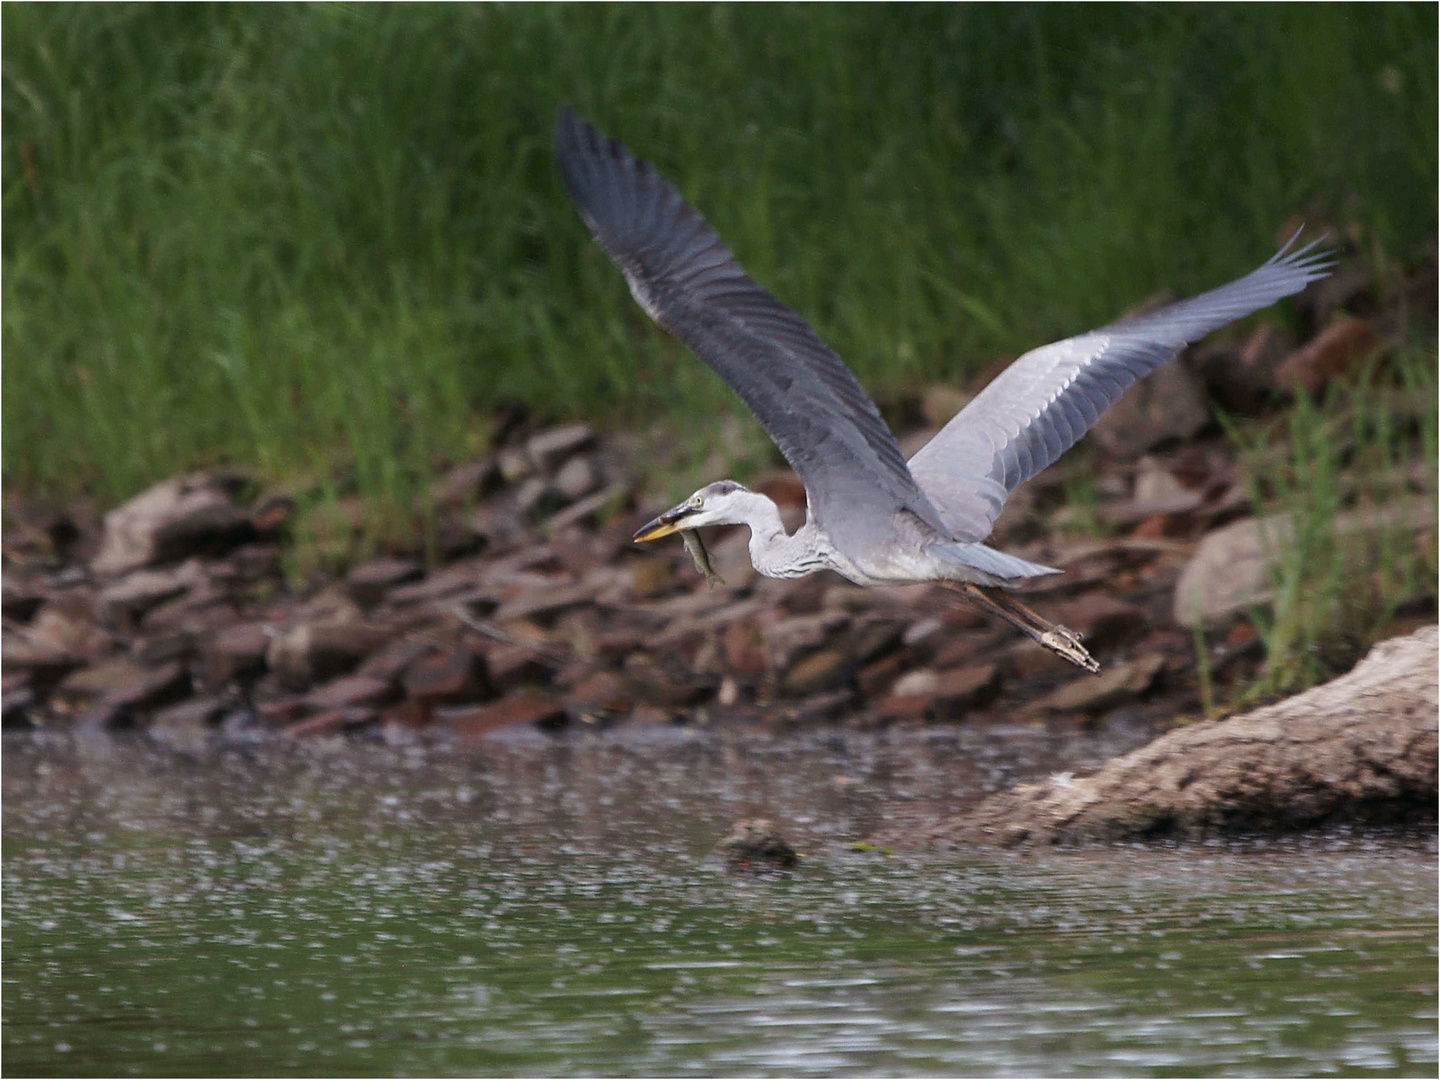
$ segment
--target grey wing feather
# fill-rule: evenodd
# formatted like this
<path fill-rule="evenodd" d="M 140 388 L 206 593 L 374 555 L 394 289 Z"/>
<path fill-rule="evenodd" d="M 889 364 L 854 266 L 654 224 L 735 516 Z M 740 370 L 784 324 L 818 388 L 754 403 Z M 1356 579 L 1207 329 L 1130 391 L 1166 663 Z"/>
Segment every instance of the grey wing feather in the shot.
<path fill-rule="evenodd" d="M 625 275 L 633 295 L 646 312 L 711 366 L 750 408 L 807 487 L 812 515 L 841 550 L 851 554 L 884 540 L 893 513 L 908 509 L 946 536 L 944 524 L 909 471 L 895 437 L 851 371 L 800 317 L 751 280 L 717 235 L 655 170 L 566 109 L 560 110 L 556 149 L 562 176 L 584 222 Z"/>
<path fill-rule="evenodd" d="M 961 540 L 978 541 L 987 537 L 1010 491 L 1045 468 L 1071 447 L 1134 382 L 1171 359 L 1186 345 L 1231 322 L 1296 292 L 1329 273 L 1334 263 L 1329 251 L 1315 251 L 1317 241 L 1293 251 L 1294 238 L 1254 272 L 1199 296 L 1025 354 L 1008 367 L 910 459 L 910 469 L 954 535 Z"/>

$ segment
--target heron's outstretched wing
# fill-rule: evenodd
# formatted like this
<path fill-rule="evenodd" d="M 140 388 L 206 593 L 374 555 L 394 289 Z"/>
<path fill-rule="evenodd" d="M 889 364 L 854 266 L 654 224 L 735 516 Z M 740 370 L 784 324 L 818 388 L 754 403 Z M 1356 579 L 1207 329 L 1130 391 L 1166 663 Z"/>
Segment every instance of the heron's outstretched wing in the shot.
<path fill-rule="evenodd" d="M 911 471 L 952 533 L 962 540 L 979 541 L 987 537 L 1010 491 L 1045 468 L 1071 447 L 1134 382 L 1177 355 L 1181 348 L 1232 321 L 1297 292 L 1328 274 L 1334 262 L 1329 251 L 1315 251 L 1317 241 L 1293 251 L 1294 238 L 1254 272 L 1216 289 L 1129 320 L 1033 350 L 1012 363 L 909 460 Z"/>
<path fill-rule="evenodd" d="M 563 107 L 559 115 L 556 150 L 564 181 L 586 225 L 625 275 L 635 299 L 650 316 L 711 366 L 751 409 L 806 486 L 812 515 L 842 552 L 853 555 L 880 541 L 895 511 L 909 509 L 944 534 L 944 525 L 909 471 L 895 437 L 850 370 L 800 317 L 750 279 L 716 234 L 653 168 Z"/>

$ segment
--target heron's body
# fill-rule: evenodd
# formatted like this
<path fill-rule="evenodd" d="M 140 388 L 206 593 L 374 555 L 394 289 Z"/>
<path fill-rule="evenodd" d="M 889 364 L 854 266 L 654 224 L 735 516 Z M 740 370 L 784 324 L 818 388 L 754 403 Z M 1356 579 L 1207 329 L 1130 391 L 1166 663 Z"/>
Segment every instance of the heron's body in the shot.
<path fill-rule="evenodd" d="M 637 542 L 722 523 L 749 526 L 751 561 L 763 576 L 791 579 L 828 568 L 863 587 L 938 582 L 955 586 L 1047 647 L 1091 671 L 1099 668 L 1072 632 L 1053 625 L 997 591 L 1055 571 L 984 545 L 1010 491 L 1046 467 L 1077 441 L 1128 386 L 1205 334 L 1294 292 L 1329 272 L 1328 254 L 1289 244 L 1254 272 L 1201 296 L 1027 353 L 998 376 L 908 462 L 877 408 L 845 365 L 801 318 L 752 281 L 710 228 L 652 168 L 564 108 L 560 116 L 556 147 L 563 177 L 584 221 L 621 270 L 642 309 L 714 368 L 758 418 L 807 488 L 807 521 L 789 534 L 773 501 L 728 480 L 708 485 L 640 530 Z"/>

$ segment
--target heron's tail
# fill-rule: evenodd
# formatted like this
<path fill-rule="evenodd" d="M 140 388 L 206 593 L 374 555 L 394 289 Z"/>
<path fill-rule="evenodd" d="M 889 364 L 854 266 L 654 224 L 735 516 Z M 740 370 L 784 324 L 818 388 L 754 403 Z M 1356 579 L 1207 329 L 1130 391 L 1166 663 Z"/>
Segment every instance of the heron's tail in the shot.
<path fill-rule="evenodd" d="M 937 558 L 955 567 L 957 571 L 955 579 L 985 585 L 1015 586 L 1030 578 L 1056 574 L 1064 571 L 1031 562 L 999 551 L 980 543 L 951 542 L 941 541 L 930 545 L 927 550 Z"/>

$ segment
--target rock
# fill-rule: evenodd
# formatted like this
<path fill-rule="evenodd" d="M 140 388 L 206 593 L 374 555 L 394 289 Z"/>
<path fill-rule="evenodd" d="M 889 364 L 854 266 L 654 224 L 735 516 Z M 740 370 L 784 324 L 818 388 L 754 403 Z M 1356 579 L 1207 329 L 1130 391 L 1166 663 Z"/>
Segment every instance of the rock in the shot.
<path fill-rule="evenodd" d="M 382 646 L 388 635 L 384 630 L 363 624 L 343 622 L 326 623 L 304 623 L 272 638 L 267 653 L 267 664 L 283 684 L 293 689 L 302 689 L 316 682 L 322 682 L 351 671 L 367 656 Z"/>
<path fill-rule="evenodd" d="M 907 653 L 897 652 L 883 657 L 861 669 L 857 676 L 857 684 L 861 694 L 868 698 L 875 698 L 889 691 L 908 666 L 914 662 L 914 658 Z"/>
<path fill-rule="evenodd" d="M 853 665 L 850 655 L 838 649 L 822 649 L 808 655 L 791 667 L 782 680 L 783 691 L 792 696 L 808 695 L 828 689 L 844 681 Z"/>
<path fill-rule="evenodd" d="M 1054 620 L 1082 635 L 1086 648 L 1106 650 L 1126 643 L 1140 636 L 1150 627 L 1150 616 L 1147 610 L 1136 605 L 1120 601 L 1103 592 L 1092 591 L 1059 608 Z"/>
<path fill-rule="evenodd" d="M 538 617 L 552 617 L 565 610 L 592 601 L 595 595 L 595 588 L 587 583 L 534 587 L 523 590 L 518 595 L 502 604 L 492 615 L 494 621 L 503 623 L 519 619 L 532 619 Z"/>
<path fill-rule="evenodd" d="M 1092 436 L 1106 452 L 1120 460 L 1133 459 L 1168 440 L 1192 438 L 1210 421 L 1210 411 L 1201 382 L 1182 361 L 1178 360 L 1164 365 L 1125 391 L 1116 404 L 1103 414 L 1093 429 Z"/>
<path fill-rule="evenodd" d="M 562 704 L 550 695 L 534 691 L 522 690 L 490 704 L 447 717 L 448 722 L 458 736 L 465 738 L 478 738 L 507 727 L 528 724 L 547 725 L 562 722 L 566 715 Z"/>
<path fill-rule="evenodd" d="M 383 705 L 397 696 L 395 689 L 391 683 L 374 677 L 357 674 L 343 677 L 311 691 L 306 697 L 306 702 L 309 707 L 321 712 L 359 707 Z"/>
<path fill-rule="evenodd" d="M 1282 514 L 1259 519 L 1242 519 L 1206 535 L 1181 573 L 1174 591 L 1173 615 L 1177 624 L 1189 628 L 1216 623 L 1249 607 L 1269 603 L 1272 597 L 1271 561 L 1282 558 L 1294 532 L 1290 515 Z M 1337 536 L 1350 536 L 1383 530 L 1413 532 L 1434 526 L 1434 505 L 1425 500 L 1416 501 L 1365 512 L 1351 511 L 1336 516 L 1333 527 Z"/>
<path fill-rule="evenodd" d="M 925 696 L 932 696 L 939 683 L 939 674 L 932 670 L 923 668 L 908 672 L 892 685 L 892 695 L 903 698 Z"/>
<path fill-rule="evenodd" d="M 1240 343 L 1224 340 L 1200 345 L 1193 351 L 1194 365 L 1211 397 L 1226 410 L 1248 416 L 1259 414 L 1275 392 L 1275 371 L 1294 346 L 1294 339 L 1271 323 L 1261 323 Z"/>
<path fill-rule="evenodd" d="M 722 636 L 722 652 L 727 672 L 741 679 L 755 679 L 761 677 L 767 669 L 767 662 L 758 631 L 750 620 L 734 620 L 726 626 Z"/>
<path fill-rule="evenodd" d="M 550 667 L 534 647 L 522 644 L 506 644 L 492 647 L 487 655 L 489 681 L 496 693 L 503 694 L 522 686 L 545 683 L 548 679 Z"/>
<path fill-rule="evenodd" d="M 548 430 L 531 437 L 526 444 L 526 451 L 537 469 L 546 474 L 552 474 L 560 463 L 578 452 L 589 448 L 594 442 L 594 432 L 588 425 L 578 424 Z"/>
<path fill-rule="evenodd" d="M 597 671 L 575 684 L 566 695 L 568 702 L 582 711 L 601 710 L 621 710 L 627 708 L 631 702 L 625 692 L 625 681 L 618 673 L 606 670 Z"/>
<path fill-rule="evenodd" d="M 1437 629 L 1434 625 L 1380 644 L 1350 673 L 1309 691 L 1239 717 L 1196 723 L 1164 734 L 1145 747 L 1110 761 L 1094 776 L 1025 784 L 994 796 L 935 830 L 930 839 L 949 844 L 1006 846 L 1264 831 L 1287 831 L 1352 822 L 1411 825 L 1435 822 L 1437 785 Z"/>
<path fill-rule="evenodd" d="M 715 852 L 721 856 L 731 870 L 756 872 L 790 870 L 798 864 L 799 855 L 780 834 L 771 821 L 764 819 L 745 819 L 734 823 L 729 832 L 715 847 Z"/>
<path fill-rule="evenodd" d="M 599 485 L 599 478 L 591 461 L 586 456 L 575 456 L 565 463 L 555 475 L 554 486 L 569 503 L 594 492 Z"/>
<path fill-rule="evenodd" d="M 453 468 L 429 487 L 432 501 L 438 505 L 452 508 L 465 505 L 492 492 L 499 487 L 502 481 L 499 464 L 494 457 L 485 457 Z"/>
<path fill-rule="evenodd" d="M 565 506 L 566 500 L 550 482 L 539 476 L 532 476 L 523 481 L 514 493 L 514 504 L 521 515 L 532 522 L 538 522 Z"/>
<path fill-rule="evenodd" d="M 999 666 L 994 663 L 981 663 L 938 672 L 938 678 L 931 692 L 938 708 L 942 712 L 953 714 L 960 713 L 986 704 L 994 698 L 1000 687 L 1001 679 Z"/>
<path fill-rule="evenodd" d="M 913 694 L 900 694 L 890 693 L 875 709 L 873 715 L 876 720 L 891 722 L 921 721 L 927 717 L 935 705 L 935 698 L 929 693 Z"/>
<path fill-rule="evenodd" d="M 356 669 L 356 674 L 371 676 L 387 682 L 399 682 L 407 668 L 414 662 L 437 649 L 437 645 L 430 639 L 430 634 L 392 641 L 370 656 Z"/>
<path fill-rule="evenodd" d="M 819 647 L 833 634 L 843 630 L 850 622 L 849 616 L 842 612 L 829 611 L 811 615 L 800 615 L 778 620 L 760 629 L 771 667 L 781 670 L 789 668 L 799 654 Z"/>
<path fill-rule="evenodd" d="M 47 597 L 47 591 L 35 583 L 17 581 L 7 574 L 0 585 L 0 612 L 5 619 L 18 623 L 25 623 L 29 621 Z"/>
<path fill-rule="evenodd" d="M 534 471 L 534 466 L 530 458 L 521 448 L 508 447 L 499 451 L 496 457 L 496 462 L 502 483 L 506 485 L 512 485 L 530 476 Z"/>
<path fill-rule="evenodd" d="M 235 506 L 224 486 L 207 474 L 195 474 L 162 482 L 105 515 L 101 547 L 90 567 L 98 575 L 118 575 L 147 566 L 195 555 L 220 553 L 253 538 L 257 534 L 249 515 Z"/>
<path fill-rule="evenodd" d="M 207 680 L 214 685 L 258 675 L 264 671 L 266 655 L 270 646 L 271 636 L 264 624 L 248 623 L 225 628 L 216 633 L 205 650 L 205 672 Z"/>
<path fill-rule="evenodd" d="M 615 482 L 559 511 L 550 517 L 546 523 L 546 528 L 553 533 L 583 522 L 592 522 L 597 518 L 617 513 L 630 504 L 634 490 L 628 482 Z"/>
<path fill-rule="evenodd" d="M 7 635 L 3 641 L 3 668 L 7 675 L 12 672 L 24 672 L 27 677 L 27 681 L 41 692 L 61 680 L 68 672 L 81 665 L 82 661 L 79 657 L 46 645 L 37 644 Z"/>
<path fill-rule="evenodd" d="M 98 658 L 111 652 L 113 647 L 110 636 L 95 624 L 92 606 L 87 596 L 78 593 L 59 596 L 43 605 L 29 626 L 26 637 L 28 644 L 40 654 L 65 654 L 82 660 Z M 20 662 L 21 651 L 7 645 L 5 656 L 7 662 Z"/>
<path fill-rule="evenodd" d="M 418 659 L 407 668 L 404 678 L 404 686 L 407 697 L 436 704 L 481 701 L 491 696 L 485 657 L 475 652 L 461 648 L 449 648 Z"/>
<path fill-rule="evenodd" d="M 1135 660 L 1110 665 L 1097 676 L 1082 676 L 1061 687 L 1034 704 L 1036 709 L 1057 712 L 1099 712 L 1142 695 L 1150 689 L 1165 666 L 1164 658 L 1157 655 L 1146 655 Z"/>
<path fill-rule="evenodd" d="M 171 704 L 188 696 L 191 690 L 191 681 L 183 665 L 173 662 L 152 670 L 126 661 L 115 661 L 76 673 L 59 689 L 62 695 L 73 698 L 99 700 L 87 712 L 76 718 L 75 725 L 83 729 L 105 729 L 133 725 L 137 713 Z"/>
<path fill-rule="evenodd" d="M 1136 478 L 1134 494 L 1129 500 L 1118 505 L 1107 505 L 1102 510 L 1102 518 L 1114 525 L 1129 525 L 1159 516 L 1188 513 L 1200 507 L 1204 501 L 1204 492 L 1186 489 L 1170 471 L 1148 457 L 1141 461 L 1141 469 Z"/>
<path fill-rule="evenodd" d="M 689 671 L 683 669 L 680 661 L 668 657 L 661 661 L 639 652 L 624 659 L 624 673 L 628 692 L 637 700 L 671 709 L 679 709 L 695 704 L 707 695 L 707 685 L 693 680 Z"/>
<path fill-rule="evenodd" d="M 351 570 L 345 579 L 351 598 L 362 608 L 369 609 L 379 604 L 392 587 L 421 579 L 424 572 L 420 564 L 412 560 L 385 557 L 373 560 Z"/>
<path fill-rule="evenodd" d="M 96 599 L 96 612 L 98 620 L 109 626 L 125 626 L 137 619 L 150 609 L 165 601 L 173 599 L 205 581 L 206 574 L 198 559 L 191 559 L 177 567 L 157 570 L 138 570 L 101 590 Z"/>
<path fill-rule="evenodd" d="M 1350 371 L 1374 351 L 1378 343 L 1373 327 L 1368 320 L 1346 316 L 1329 325 L 1314 338 L 1289 355 L 1274 372 L 1275 384 L 1288 389 L 1302 389 L 1311 393 L 1319 391 L 1334 377 Z"/>

